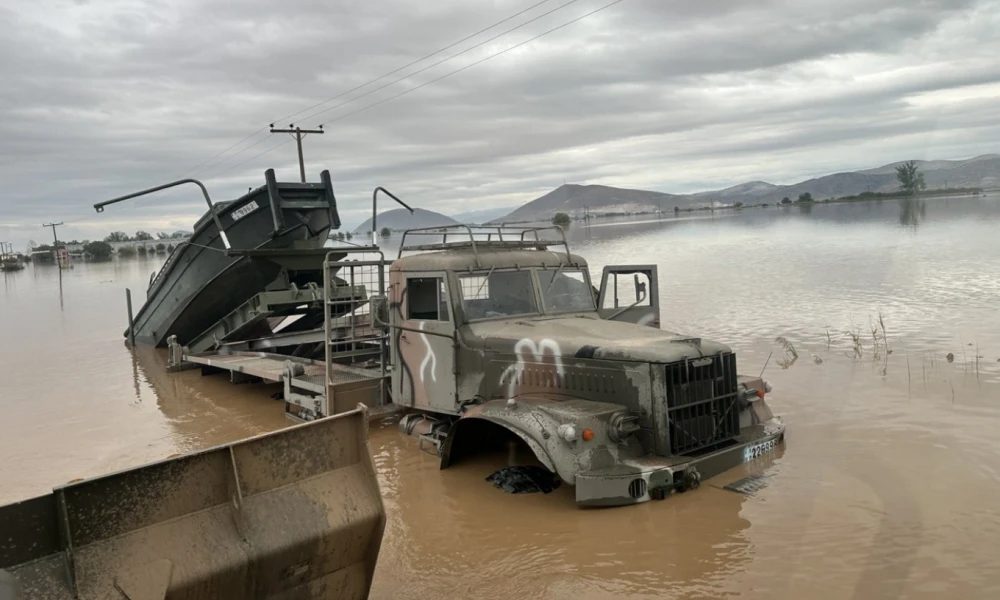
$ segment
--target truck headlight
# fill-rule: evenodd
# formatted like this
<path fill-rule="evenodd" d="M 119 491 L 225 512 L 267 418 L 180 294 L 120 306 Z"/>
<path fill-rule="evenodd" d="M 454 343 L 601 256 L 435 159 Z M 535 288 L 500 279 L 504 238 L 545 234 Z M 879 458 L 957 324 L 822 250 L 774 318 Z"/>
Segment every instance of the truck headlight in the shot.
<path fill-rule="evenodd" d="M 611 418 L 608 429 L 609 438 L 618 443 L 622 443 L 631 435 L 639 431 L 638 416 L 621 413 L 616 413 Z"/>

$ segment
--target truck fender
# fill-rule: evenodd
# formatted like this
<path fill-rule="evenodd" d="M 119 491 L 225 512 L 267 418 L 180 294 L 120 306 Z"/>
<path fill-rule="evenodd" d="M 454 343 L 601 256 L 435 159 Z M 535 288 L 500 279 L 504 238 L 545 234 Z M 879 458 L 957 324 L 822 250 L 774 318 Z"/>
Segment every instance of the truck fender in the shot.
<path fill-rule="evenodd" d="M 552 460 L 544 446 L 527 433 L 502 420 L 491 416 L 477 414 L 474 406 L 452 426 L 447 436 L 442 448 L 440 469 L 445 469 L 465 454 L 462 449 L 476 444 L 481 438 L 477 435 L 484 432 L 484 425 L 497 427 L 514 434 L 525 442 L 545 468 L 552 472 L 557 473 Z"/>

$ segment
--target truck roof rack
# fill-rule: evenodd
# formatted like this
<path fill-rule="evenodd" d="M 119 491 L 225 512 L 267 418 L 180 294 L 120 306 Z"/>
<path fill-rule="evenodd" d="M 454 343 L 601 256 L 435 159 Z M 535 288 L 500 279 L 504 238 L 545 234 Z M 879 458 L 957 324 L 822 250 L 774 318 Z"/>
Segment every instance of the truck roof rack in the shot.
<path fill-rule="evenodd" d="M 555 226 L 530 227 L 490 226 L 471 226 L 463 224 L 407 229 L 403 233 L 397 258 L 401 258 L 403 251 L 426 251 L 439 250 L 472 249 L 476 262 L 480 267 L 479 249 L 528 249 L 545 250 L 552 246 L 562 246 L 565 250 L 567 260 L 572 260 L 569 246 L 562 228 Z M 416 237 L 438 236 L 442 241 L 431 243 L 412 243 L 408 246 L 405 239 L 409 236 Z M 552 230 L 559 233 L 559 239 L 544 239 L 539 233 Z"/>

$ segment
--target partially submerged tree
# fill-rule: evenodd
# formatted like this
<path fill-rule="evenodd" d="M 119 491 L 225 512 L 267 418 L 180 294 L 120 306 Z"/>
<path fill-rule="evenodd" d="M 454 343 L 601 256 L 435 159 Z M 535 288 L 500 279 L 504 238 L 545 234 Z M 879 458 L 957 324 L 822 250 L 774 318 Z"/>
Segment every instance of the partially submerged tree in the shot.
<path fill-rule="evenodd" d="M 109 242 L 124 242 L 129 241 L 129 236 L 124 232 L 118 231 L 114 231 L 105 237 L 104 241 Z"/>
<path fill-rule="evenodd" d="M 785 197 L 781 200 L 781 204 L 786 205 L 791 204 L 792 202 L 789 197 Z"/>
<path fill-rule="evenodd" d="M 907 161 L 896 167 L 897 177 L 903 191 L 910 195 L 915 195 L 926 188 L 923 173 L 920 173 L 915 160 Z"/>
<path fill-rule="evenodd" d="M 805 193 L 800 194 L 797 201 L 801 203 L 806 202 L 812 202 L 814 201 L 811 195 L 811 193 L 807 192 L 803 192 Z"/>
<path fill-rule="evenodd" d="M 560 212 L 555 214 L 552 219 L 552 224 L 561 227 L 565 227 L 570 224 L 571 220 L 568 214 Z"/>
<path fill-rule="evenodd" d="M 384 238 L 388 238 L 391 237 L 391 230 L 387 227 L 383 227 L 380 232 L 380 236 Z"/>
<path fill-rule="evenodd" d="M 136 232 L 136 233 L 133 239 L 137 241 L 148 241 L 153 239 L 153 236 L 147 232 L 140 230 Z"/>
<path fill-rule="evenodd" d="M 83 248 L 84 253 L 94 260 L 107 260 L 111 257 L 113 249 L 112 249 L 111 245 L 103 241 L 95 241 L 85 244 Z"/>

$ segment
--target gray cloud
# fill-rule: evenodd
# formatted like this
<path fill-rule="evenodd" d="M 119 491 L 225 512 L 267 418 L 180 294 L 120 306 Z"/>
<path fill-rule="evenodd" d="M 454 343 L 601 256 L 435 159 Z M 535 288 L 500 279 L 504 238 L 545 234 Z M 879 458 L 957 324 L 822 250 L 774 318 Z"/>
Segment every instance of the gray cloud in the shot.
<path fill-rule="evenodd" d="M 425 208 L 456 211 L 523 203 L 568 180 L 684 192 L 760 179 L 781 183 L 840 170 L 863 168 L 905 158 L 951 158 L 996 150 L 1000 87 L 999 3 L 973 0 L 763 1 L 759 2 L 629 0 L 459 74 L 328 125 L 327 134 L 306 139 L 307 170 L 331 169 L 348 222 L 363 220 L 368 193 L 383 184 Z M 46 239 L 38 224 L 51 219 L 68 221 L 64 238 L 99 237 L 111 229 L 187 229 L 202 210 L 196 195 L 178 190 L 97 216 L 89 208 L 93 202 L 188 174 L 198 164 L 273 120 L 356 86 L 531 5 L 533 0 L 414 2 L 379 0 L 370 2 L 177 0 L 170 2 L 115 0 L 103 2 L 62 2 L 54 7 L 12 2 L 0 8 L 0 178 L 0 239 Z M 263 132 L 196 171 L 220 200 L 262 183 L 262 170 L 273 165 L 283 178 L 296 178 L 293 143 Z M 608 0 L 581 0 L 456 59 L 317 117 L 307 116 L 361 94 L 370 87 L 291 119 L 306 126 L 337 118 L 468 65 L 603 5 Z M 439 60 L 568 1 L 553 0 L 427 62 Z"/>

